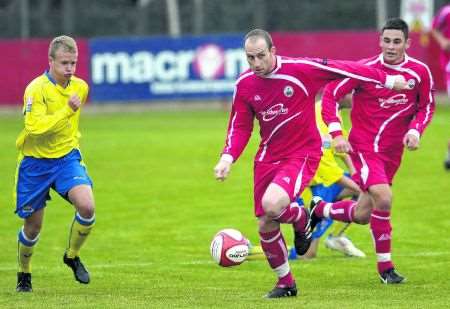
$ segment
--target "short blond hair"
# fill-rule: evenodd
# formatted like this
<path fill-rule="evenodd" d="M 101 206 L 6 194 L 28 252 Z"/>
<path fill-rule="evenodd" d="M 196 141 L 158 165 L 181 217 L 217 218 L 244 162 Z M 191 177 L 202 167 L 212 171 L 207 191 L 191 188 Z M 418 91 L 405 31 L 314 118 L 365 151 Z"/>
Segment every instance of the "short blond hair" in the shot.
<path fill-rule="evenodd" d="M 48 53 L 49 57 L 53 58 L 54 60 L 56 52 L 56 51 L 62 47 L 64 52 L 74 53 L 78 53 L 78 50 L 76 42 L 73 38 L 65 35 L 60 36 L 56 37 L 50 42 L 49 49 Z"/>

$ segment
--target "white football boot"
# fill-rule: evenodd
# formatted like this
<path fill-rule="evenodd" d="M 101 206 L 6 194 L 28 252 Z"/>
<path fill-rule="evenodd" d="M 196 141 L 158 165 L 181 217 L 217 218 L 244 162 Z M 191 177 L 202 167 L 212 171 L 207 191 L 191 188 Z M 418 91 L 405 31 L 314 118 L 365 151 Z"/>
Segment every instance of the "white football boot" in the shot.
<path fill-rule="evenodd" d="M 343 235 L 339 236 L 334 236 L 330 234 L 326 239 L 325 242 L 325 246 L 330 249 L 338 251 L 348 256 L 356 257 L 360 257 L 362 258 L 366 257 L 365 253 L 360 250 L 361 249 L 356 248 L 354 244 L 352 243 L 350 239 Z"/>

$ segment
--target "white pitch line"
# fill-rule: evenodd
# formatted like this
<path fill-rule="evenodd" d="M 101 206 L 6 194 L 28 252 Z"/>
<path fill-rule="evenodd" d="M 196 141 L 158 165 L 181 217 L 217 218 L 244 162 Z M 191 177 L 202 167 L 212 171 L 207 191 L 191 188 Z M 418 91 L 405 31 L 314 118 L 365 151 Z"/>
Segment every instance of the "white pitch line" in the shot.
<path fill-rule="evenodd" d="M 130 263 L 126 263 L 104 264 L 96 264 L 86 265 L 87 269 L 106 268 L 115 268 L 119 267 L 130 268 L 137 268 L 149 266 L 153 266 L 158 264 L 171 265 L 200 265 L 215 264 L 215 261 L 203 260 L 197 261 L 192 261 L 173 263 L 167 263 L 163 262 L 159 263 L 152 262 Z M 17 270 L 18 266 L 0 266 L 0 271 L 8 271 Z M 41 266 L 33 266 L 33 269 L 41 270 L 48 268 Z"/>
<path fill-rule="evenodd" d="M 124 263 L 106 264 L 97 264 L 87 265 L 88 270 L 89 269 L 114 268 L 120 267 L 131 268 L 139 268 L 148 266 L 152 266 L 160 264 L 169 265 L 200 265 L 215 264 L 215 262 L 210 260 L 199 260 L 197 261 L 174 262 L 170 263 L 164 262 L 159 263 L 155 262 Z M 401 254 L 395 254 L 395 257 L 425 257 L 446 256 L 450 256 L 450 252 L 445 251 L 443 252 L 419 252 L 408 254 L 409 253 Z M 17 266 L 7 265 L 0 265 L 0 271 L 17 271 Z M 41 270 L 48 268 L 41 266 L 33 266 L 33 269 Z M 62 263 L 60 267 L 63 267 Z"/>

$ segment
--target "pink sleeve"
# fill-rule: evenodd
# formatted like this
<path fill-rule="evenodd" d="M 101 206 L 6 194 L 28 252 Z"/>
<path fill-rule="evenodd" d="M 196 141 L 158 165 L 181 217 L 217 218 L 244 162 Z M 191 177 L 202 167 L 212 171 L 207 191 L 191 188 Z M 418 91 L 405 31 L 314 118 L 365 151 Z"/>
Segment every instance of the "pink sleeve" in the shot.
<path fill-rule="evenodd" d="M 254 114 L 252 110 L 248 104 L 240 97 L 238 92 L 236 92 L 233 98 L 232 108 L 228 125 L 228 130 L 224 148 L 221 154 L 227 154 L 232 156 L 234 162 L 237 160 L 246 146 L 248 142 L 252 132 L 253 128 Z"/>
<path fill-rule="evenodd" d="M 428 67 L 425 72 L 421 77 L 422 80 L 419 84 L 419 96 L 417 106 L 417 112 L 415 118 L 411 122 L 409 126 L 409 130 L 417 130 L 421 136 L 430 122 L 433 116 L 435 108 L 434 93 L 434 85 L 431 73 Z"/>
<path fill-rule="evenodd" d="M 344 78 L 346 79 L 337 80 L 330 83 L 325 86 L 322 98 L 322 117 L 326 125 L 328 126 L 329 132 L 333 138 L 339 135 L 342 135 L 342 127 L 340 119 L 338 115 L 338 111 L 339 103 L 345 96 L 358 86 L 359 82 L 360 81 L 348 78 Z"/>
<path fill-rule="evenodd" d="M 333 80 L 347 77 L 363 81 L 386 85 L 389 89 L 394 85 L 387 85 L 388 80 L 387 79 L 388 75 L 384 71 L 356 62 L 351 61 L 331 60 L 323 59 L 325 60 L 313 61 L 312 60 L 315 71 L 313 76 L 318 80 L 322 80 L 322 82 L 326 83 Z M 392 80 L 388 81 L 392 83 Z"/>

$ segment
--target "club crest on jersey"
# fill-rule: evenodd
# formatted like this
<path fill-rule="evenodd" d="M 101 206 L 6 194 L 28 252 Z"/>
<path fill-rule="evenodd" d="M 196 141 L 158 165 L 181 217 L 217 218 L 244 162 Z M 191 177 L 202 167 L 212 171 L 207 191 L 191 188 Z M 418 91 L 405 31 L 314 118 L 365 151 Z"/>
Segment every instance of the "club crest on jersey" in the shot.
<path fill-rule="evenodd" d="M 25 112 L 31 112 L 32 105 L 32 101 L 33 101 L 32 97 L 28 97 L 26 101 L 26 105 Z"/>
<path fill-rule="evenodd" d="M 262 116 L 262 120 L 265 121 L 270 121 L 274 119 L 278 116 L 282 114 L 287 114 L 288 112 L 288 108 L 284 107 L 284 105 L 283 103 L 279 103 L 272 106 L 265 111 L 261 111 L 260 113 Z"/>
<path fill-rule="evenodd" d="M 407 82 L 408 87 L 409 89 L 413 89 L 414 88 L 416 83 L 415 79 L 409 79 Z"/>
<path fill-rule="evenodd" d="M 288 97 L 292 97 L 294 93 L 294 88 L 293 90 L 292 86 L 289 86 L 289 85 L 285 87 L 283 91 L 285 96 Z"/>
<path fill-rule="evenodd" d="M 254 98 L 255 103 L 257 101 L 261 101 L 262 100 L 260 96 L 259 95 L 255 95 Z"/>

